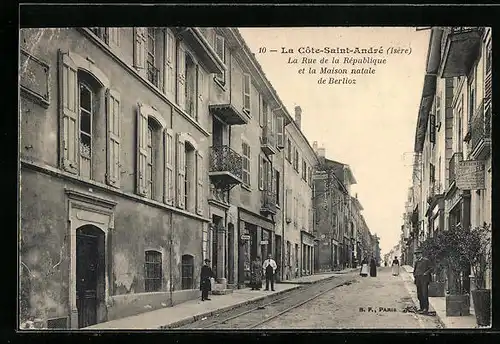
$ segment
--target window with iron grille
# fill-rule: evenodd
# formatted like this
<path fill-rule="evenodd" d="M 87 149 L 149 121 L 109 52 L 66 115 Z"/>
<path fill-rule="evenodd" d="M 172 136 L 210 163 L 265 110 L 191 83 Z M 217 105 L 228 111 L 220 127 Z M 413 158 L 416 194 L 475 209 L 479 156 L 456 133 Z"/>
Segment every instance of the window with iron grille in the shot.
<path fill-rule="evenodd" d="M 181 286 L 183 290 L 188 289 L 193 289 L 194 287 L 194 257 L 191 255 L 184 255 L 182 256 L 181 267 L 181 277 L 182 281 Z"/>
<path fill-rule="evenodd" d="M 145 252 L 145 278 L 144 276 L 145 284 L 145 292 L 153 292 L 160 291 L 162 287 L 162 254 L 158 251 L 150 250 Z"/>
<path fill-rule="evenodd" d="M 147 31 L 147 77 L 149 81 L 153 84 L 158 87 L 159 85 L 159 76 L 160 72 L 156 65 L 156 44 L 157 34 L 155 28 L 148 28 Z"/>

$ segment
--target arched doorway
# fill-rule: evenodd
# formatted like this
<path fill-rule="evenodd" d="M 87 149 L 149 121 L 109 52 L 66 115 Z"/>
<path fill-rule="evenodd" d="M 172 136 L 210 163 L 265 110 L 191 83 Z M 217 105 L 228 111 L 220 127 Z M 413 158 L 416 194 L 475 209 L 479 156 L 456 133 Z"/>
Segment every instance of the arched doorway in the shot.
<path fill-rule="evenodd" d="M 86 225 L 79 227 L 76 231 L 76 302 L 78 313 L 78 328 L 90 326 L 102 321 L 98 316 L 98 312 L 101 308 L 101 303 L 105 303 L 105 235 L 103 231 L 94 225 Z"/>

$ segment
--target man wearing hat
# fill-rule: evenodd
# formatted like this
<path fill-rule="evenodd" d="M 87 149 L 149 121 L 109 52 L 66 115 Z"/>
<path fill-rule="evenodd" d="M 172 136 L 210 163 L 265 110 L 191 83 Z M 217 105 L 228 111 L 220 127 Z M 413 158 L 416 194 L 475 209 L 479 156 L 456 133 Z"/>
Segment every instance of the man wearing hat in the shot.
<path fill-rule="evenodd" d="M 201 301 L 210 300 L 208 297 L 208 293 L 211 289 L 211 280 L 214 276 L 213 272 L 210 266 L 209 267 L 210 260 L 205 258 L 204 262 L 206 263 L 202 266 L 201 270 L 200 283 L 201 297 Z"/>
<path fill-rule="evenodd" d="M 431 262 L 426 258 L 422 256 L 422 252 L 419 248 L 415 251 L 416 259 L 413 272 L 414 278 L 415 283 L 417 287 L 417 295 L 419 300 L 420 306 L 419 313 L 423 314 L 427 314 L 429 310 L 428 290 L 428 286 L 430 282 L 431 278 L 431 272 L 433 268 Z"/>

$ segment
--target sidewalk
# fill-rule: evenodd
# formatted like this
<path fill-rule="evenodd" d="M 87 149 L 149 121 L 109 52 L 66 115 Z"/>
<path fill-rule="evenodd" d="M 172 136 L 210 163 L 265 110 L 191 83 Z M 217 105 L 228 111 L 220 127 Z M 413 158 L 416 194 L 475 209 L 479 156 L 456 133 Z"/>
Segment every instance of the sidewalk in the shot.
<path fill-rule="evenodd" d="M 304 276 L 297 278 L 289 280 L 277 282 L 280 284 L 313 284 L 323 280 L 329 279 L 334 277 L 340 275 L 353 271 L 357 271 L 359 268 L 348 268 L 350 269 L 339 270 L 341 271 L 324 272 L 311 275 Z"/>
<path fill-rule="evenodd" d="M 470 316 L 446 316 L 446 297 L 429 297 L 430 311 L 434 310 L 444 328 L 466 329 L 473 328 L 478 328 L 473 308 L 471 305 Z M 403 265 L 401 270 L 402 270 L 401 276 L 406 283 L 405 284 L 416 305 L 418 305 L 418 300 L 416 292 L 416 286 L 414 285 L 413 270 L 412 266 Z"/>
<path fill-rule="evenodd" d="M 236 289 L 232 293 L 224 295 L 210 295 L 211 301 L 207 301 L 203 302 L 199 299 L 187 301 L 172 307 L 167 307 L 157 310 L 98 324 L 81 329 L 84 330 L 151 329 L 172 328 L 179 327 L 196 321 L 202 318 L 233 309 L 262 300 L 271 296 L 280 294 L 303 287 L 302 284 L 312 284 L 324 280 L 332 278 L 339 275 L 356 269 L 349 269 L 341 271 L 306 276 L 290 281 L 286 281 L 275 284 L 275 291 L 253 291 L 248 288 L 242 289 Z"/>

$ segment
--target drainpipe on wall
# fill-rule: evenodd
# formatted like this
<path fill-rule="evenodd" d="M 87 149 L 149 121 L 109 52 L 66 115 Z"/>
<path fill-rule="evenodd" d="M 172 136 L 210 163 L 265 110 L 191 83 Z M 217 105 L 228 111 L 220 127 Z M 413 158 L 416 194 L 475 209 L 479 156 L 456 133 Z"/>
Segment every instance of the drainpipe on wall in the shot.
<path fill-rule="evenodd" d="M 169 238 L 169 275 L 170 283 L 169 287 L 170 299 L 171 306 L 173 306 L 173 299 L 172 297 L 173 293 L 172 266 L 172 256 L 173 236 L 173 215 L 172 211 L 170 211 L 169 220 L 170 233 Z"/>

